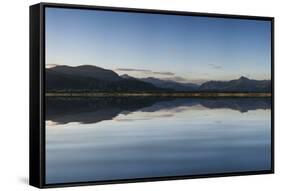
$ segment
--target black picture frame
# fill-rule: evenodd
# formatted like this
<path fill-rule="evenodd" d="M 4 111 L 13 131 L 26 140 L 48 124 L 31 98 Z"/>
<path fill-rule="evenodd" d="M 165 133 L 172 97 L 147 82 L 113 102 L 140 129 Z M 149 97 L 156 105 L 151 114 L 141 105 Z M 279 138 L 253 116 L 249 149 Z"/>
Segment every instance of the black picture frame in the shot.
<path fill-rule="evenodd" d="M 105 184 L 143 182 L 150 181 L 177 180 L 182 179 L 219 177 L 249 175 L 268 174 L 274 173 L 274 17 L 266 17 L 242 15 L 214 14 L 215 13 L 201 13 L 177 11 L 158 10 L 148 9 L 141 9 L 114 7 L 93 6 L 83 5 L 62 4 L 48 3 L 40 3 L 35 5 L 30 6 L 30 120 L 29 159 L 29 184 L 39 188 L 47 188 L 71 186 L 96 185 Z M 48 184 L 45 183 L 45 83 L 45 18 L 45 8 L 47 7 L 78 9 L 93 10 L 100 10 L 137 13 L 146 13 L 170 15 L 195 16 L 202 17 L 209 17 L 235 19 L 259 20 L 270 21 L 271 23 L 271 81 L 272 85 L 271 96 L 271 169 L 263 171 L 233 172 L 234 173 L 222 173 L 195 175 L 158 177 L 150 178 L 132 179 L 128 179 L 108 181 L 101 181 L 79 182 L 70 183 Z"/>

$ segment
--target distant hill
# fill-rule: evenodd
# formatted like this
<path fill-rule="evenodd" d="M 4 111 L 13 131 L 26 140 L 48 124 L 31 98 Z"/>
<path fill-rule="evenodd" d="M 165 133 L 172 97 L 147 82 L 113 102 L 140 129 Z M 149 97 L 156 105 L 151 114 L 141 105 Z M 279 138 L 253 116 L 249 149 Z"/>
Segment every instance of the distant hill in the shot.
<path fill-rule="evenodd" d="M 94 78 L 98 80 L 113 81 L 119 81 L 123 79 L 116 73 L 110 70 L 105 69 L 95 66 L 89 65 L 85 65 L 74 67 L 67 66 L 63 65 L 59 65 L 48 69 L 47 70 L 47 71 L 51 71 L 58 72 L 61 74 L 69 75 L 77 77 L 87 77 Z"/>
<path fill-rule="evenodd" d="M 174 81 L 168 80 L 164 80 L 152 77 L 147 77 L 149 78 L 142 78 L 139 80 L 150 83 L 156 86 L 157 87 L 162 88 L 166 88 L 171 89 L 177 91 L 196 91 L 198 89 L 199 85 L 191 83 L 181 83 Z"/>
<path fill-rule="evenodd" d="M 269 80 L 252 80 L 242 76 L 239 79 L 227 81 L 209 81 L 202 84 L 198 89 L 199 91 L 218 92 L 271 92 L 271 81 Z"/>
<path fill-rule="evenodd" d="M 136 79 L 134 80 L 138 79 L 131 76 L 128 75 L 128 74 L 124 74 L 119 77 L 122 77 L 124 79 Z"/>
<path fill-rule="evenodd" d="M 166 91 L 168 90 L 156 87 L 152 84 L 135 79 L 125 79 L 121 77 L 116 73 L 110 70 L 106 70 L 95 66 L 80 66 L 76 67 L 64 66 L 57 66 L 50 68 L 46 69 L 46 86 L 47 92 L 109 92 L 142 92 L 146 91 L 153 92 L 157 92 Z"/>
<path fill-rule="evenodd" d="M 175 91 L 179 91 L 190 92 L 195 91 L 200 92 L 204 91 L 209 92 L 270 92 L 271 90 L 271 81 L 269 80 L 253 80 L 242 76 L 239 79 L 227 81 L 209 81 L 199 85 L 191 83 L 181 83 L 173 81 L 168 80 L 164 80 L 152 77 L 146 78 L 141 78 L 140 80 L 150 83 L 160 88 L 166 88 L 171 89 Z M 129 78 L 128 74 L 126 77 Z"/>

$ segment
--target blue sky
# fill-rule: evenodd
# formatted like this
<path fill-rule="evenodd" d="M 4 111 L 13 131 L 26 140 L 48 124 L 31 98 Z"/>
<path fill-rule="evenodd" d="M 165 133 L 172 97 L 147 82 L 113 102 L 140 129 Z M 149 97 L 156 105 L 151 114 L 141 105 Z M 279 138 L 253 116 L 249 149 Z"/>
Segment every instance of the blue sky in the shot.
<path fill-rule="evenodd" d="M 233 19 L 166 15 L 101 11 L 57 8 L 46 8 L 46 64 L 67 65 L 71 66 L 86 65 L 94 65 L 113 70 L 119 74 L 128 74 L 137 77 L 146 77 L 151 76 L 185 82 L 193 82 L 200 83 L 209 80 L 228 80 L 245 76 L 254 79 L 270 79 L 271 61 L 271 27 L 269 21 L 261 21 Z"/>

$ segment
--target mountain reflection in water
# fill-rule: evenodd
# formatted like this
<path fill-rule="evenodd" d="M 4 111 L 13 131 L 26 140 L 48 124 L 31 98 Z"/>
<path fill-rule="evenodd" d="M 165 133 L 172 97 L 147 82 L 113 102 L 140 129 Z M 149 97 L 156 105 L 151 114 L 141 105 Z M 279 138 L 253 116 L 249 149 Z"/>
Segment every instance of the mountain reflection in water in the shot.
<path fill-rule="evenodd" d="M 56 97 L 46 97 L 46 120 L 54 122 L 58 124 L 64 124 L 72 122 L 77 122 L 86 124 L 99 122 L 113 119 L 121 113 L 126 114 L 137 111 L 150 112 L 154 112 L 164 110 L 168 110 L 172 112 L 179 112 L 193 106 L 199 106 L 211 109 L 227 109 L 236 110 L 242 113 L 252 110 L 263 109 L 271 109 L 271 98 L 207 98 L 176 98 L 142 97 L 112 97 L 80 98 Z M 168 117 L 167 115 L 163 117 Z"/>

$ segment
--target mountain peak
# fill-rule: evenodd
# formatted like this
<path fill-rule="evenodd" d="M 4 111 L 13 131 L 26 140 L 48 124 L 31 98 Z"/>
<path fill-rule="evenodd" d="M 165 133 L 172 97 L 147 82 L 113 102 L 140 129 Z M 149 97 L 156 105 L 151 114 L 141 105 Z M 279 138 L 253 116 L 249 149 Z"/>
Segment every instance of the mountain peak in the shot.
<path fill-rule="evenodd" d="M 249 78 L 242 76 L 237 80 L 243 81 L 246 80 L 249 80 Z"/>
<path fill-rule="evenodd" d="M 135 79 L 135 78 L 127 74 L 122 74 L 124 75 L 119 76 L 125 79 Z"/>

